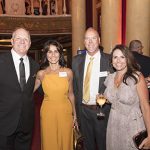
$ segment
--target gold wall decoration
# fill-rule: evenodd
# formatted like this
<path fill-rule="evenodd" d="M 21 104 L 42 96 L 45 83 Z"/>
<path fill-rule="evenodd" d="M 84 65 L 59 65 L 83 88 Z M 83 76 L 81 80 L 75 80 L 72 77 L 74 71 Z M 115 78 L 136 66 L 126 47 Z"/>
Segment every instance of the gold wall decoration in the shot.
<path fill-rule="evenodd" d="M 60 34 L 71 34 L 71 15 L 67 15 L 65 16 L 61 15 L 57 16 L 21 16 L 8 16 L 2 15 L 4 16 L 0 16 L 0 34 L 9 34 L 17 27 L 23 27 L 28 29 L 31 33 L 31 34 L 43 35 Z"/>

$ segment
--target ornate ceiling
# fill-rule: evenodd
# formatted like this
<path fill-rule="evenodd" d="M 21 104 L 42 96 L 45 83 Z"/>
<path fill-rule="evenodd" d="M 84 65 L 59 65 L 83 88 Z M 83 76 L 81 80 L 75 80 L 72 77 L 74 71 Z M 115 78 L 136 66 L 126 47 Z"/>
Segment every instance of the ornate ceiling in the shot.
<path fill-rule="evenodd" d="M 17 16 L 12 16 L 2 15 L 4 16 L 0 16 L 0 49 L 2 50 L 6 50 L 10 49 L 11 46 L 10 41 L 12 31 L 17 27 L 24 27 L 28 29 L 30 31 L 31 35 L 32 44 L 31 46 L 31 50 L 40 50 L 42 49 L 43 45 L 47 40 L 52 39 L 57 40 L 62 44 L 64 48 L 71 48 L 71 17 L 70 15 L 62 16 L 47 16 L 43 17 L 37 16 L 21 16 L 15 17 Z"/>

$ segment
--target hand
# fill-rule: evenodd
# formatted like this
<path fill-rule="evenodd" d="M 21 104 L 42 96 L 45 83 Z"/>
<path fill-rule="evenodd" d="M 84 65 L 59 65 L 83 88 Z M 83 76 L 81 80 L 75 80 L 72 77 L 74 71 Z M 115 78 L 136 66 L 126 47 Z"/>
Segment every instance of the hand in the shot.
<path fill-rule="evenodd" d="M 109 104 L 110 104 L 110 102 L 107 98 L 106 100 L 106 103 Z"/>
<path fill-rule="evenodd" d="M 110 104 L 109 100 L 102 94 L 97 93 L 99 94 L 96 95 L 96 99 L 98 99 L 99 97 L 103 97 L 107 100 L 106 101 L 105 103 Z"/>
<path fill-rule="evenodd" d="M 98 99 L 99 97 L 103 97 L 105 96 L 101 93 L 99 93 L 96 95 L 96 99 Z"/>
<path fill-rule="evenodd" d="M 144 139 L 141 144 L 140 143 L 139 149 L 146 149 L 144 150 L 148 149 L 146 150 L 150 149 L 150 137 L 148 137 Z"/>
<path fill-rule="evenodd" d="M 79 132 L 78 122 L 77 121 L 77 117 L 75 115 L 73 118 L 73 127 L 75 127 Z"/>
<path fill-rule="evenodd" d="M 146 82 L 148 87 L 150 87 L 150 76 L 149 76 L 145 78 Z"/>

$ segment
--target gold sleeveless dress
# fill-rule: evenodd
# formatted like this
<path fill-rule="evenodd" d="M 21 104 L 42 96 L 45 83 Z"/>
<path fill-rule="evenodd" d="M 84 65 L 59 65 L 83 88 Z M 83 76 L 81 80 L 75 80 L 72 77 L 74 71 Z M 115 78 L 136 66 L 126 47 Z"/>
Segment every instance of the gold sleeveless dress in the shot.
<path fill-rule="evenodd" d="M 72 123 L 73 125 L 72 108 L 71 103 L 68 98 L 68 90 L 69 86 L 68 79 L 67 77 L 60 77 L 59 74 L 45 74 L 45 76 L 42 82 L 42 85 L 44 93 L 44 99 L 42 103 L 40 114 L 41 126 L 41 149 L 44 150 L 72 150 L 73 148 L 73 132 Z"/>

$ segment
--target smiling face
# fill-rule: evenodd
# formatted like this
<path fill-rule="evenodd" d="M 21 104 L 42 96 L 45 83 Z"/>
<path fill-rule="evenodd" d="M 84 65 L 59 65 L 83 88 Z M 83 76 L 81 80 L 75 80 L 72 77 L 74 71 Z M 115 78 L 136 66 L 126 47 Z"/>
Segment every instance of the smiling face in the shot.
<path fill-rule="evenodd" d="M 88 53 L 90 54 L 88 55 L 92 55 L 91 56 L 95 54 L 99 49 L 100 42 L 100 38 L 97 32 L 97 31 L 92 28 L 90 28 L 86 31 L 84 39 L 84 43 Z"/>
<path fill-rule="evenodd" d="M 51 45 L 50 44 L 49 49 L 47 53 L 47 57 L 48 61 L 52 64 L 58 64 L 59 62 L 60 57 L 60 53 L 58 51 L 56 46 L 55 45 Z"/>
<path fill-rule="evenodd" d="M 118 71 L 126 72 L 127 70 L 127 61 L 126 57 L 125 57 L 120 49 L 117 49 L 113 52 L 112 57 L 112 63 L 114 68 Z"/>
<path fill-rule="evenodd" d="M 14 32 L 12 36 L 11 43 L 13 47 L 13 50 L 18 54 L 21 56 L 23 56 L 27 54 L 29 47 L 30 49 L 31 42 L 29 32 L 22 28 L 17 29 L 15 32 Z"/>

